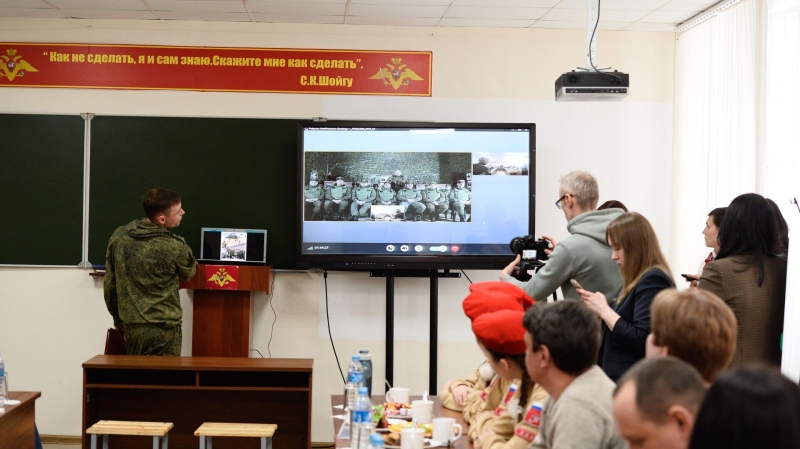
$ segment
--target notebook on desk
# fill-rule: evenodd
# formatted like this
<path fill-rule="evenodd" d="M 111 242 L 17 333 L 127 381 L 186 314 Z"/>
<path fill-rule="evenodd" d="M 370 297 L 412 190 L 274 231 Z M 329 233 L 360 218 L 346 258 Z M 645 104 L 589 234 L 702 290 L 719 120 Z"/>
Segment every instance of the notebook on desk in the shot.
<path fill-rule="evenodd" d="M 202 263 L 226 265 L 266 265 L 266 252 L 267 234 L 265 230 L 220 228 L 201 228 L 201 253 L 199 261 Z"/>

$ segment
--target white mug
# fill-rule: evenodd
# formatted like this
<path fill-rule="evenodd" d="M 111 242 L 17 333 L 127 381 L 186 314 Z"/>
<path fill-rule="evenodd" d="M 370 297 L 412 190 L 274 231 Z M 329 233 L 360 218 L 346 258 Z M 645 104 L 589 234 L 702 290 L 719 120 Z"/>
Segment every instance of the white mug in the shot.
<path fill-rule="evenodd" d="M 409 389 L 400 387 L 392 387 L 386 394 L 386 402 L 392 402 L 402 404 L 409 404 Z"/>
<path fill-rule="evenodd" d="M 412 403 L 412 421 L 416 423 L 427 424 L 431 424 L 433 417 L 433 401 L 427 400 L 413 400 Z"/>
<path fill-rule="evenodd" d="M 421 428 L 405 428 L 401 430 L 401 449 L 423 449 L 424 445 L 424 435 L 425 431 Z"/>
<path fill-rule="evenodd" d="M 458 439 L 463 434 L 463 427 L 459 424 L 457 424 L 455 418 L 442 417 L 433 419 L 432 424 L 432 438 L 445 444 L 450 443 Z"/>

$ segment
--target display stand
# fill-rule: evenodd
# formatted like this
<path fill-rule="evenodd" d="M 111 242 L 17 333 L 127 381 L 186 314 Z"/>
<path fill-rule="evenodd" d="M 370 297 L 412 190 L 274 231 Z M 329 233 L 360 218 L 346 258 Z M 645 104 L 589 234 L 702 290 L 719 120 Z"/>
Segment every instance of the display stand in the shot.
<path fill-rule="evenodd" d="M 386 381 L 393 386 L 394 331 L 394 280 L 398 277 L 430 278 L 430 321 L 429 352 L 429 393 L 434 394 L 438 393 L 437 382 L 438 340 L 438 278 L 460 278 L 461 274 L 457 272 L 452 273 L 448 270 L 441 271 L 435 270 L 413 270 L 405 271 L 383 270 L 370 271 L 370 277 L 386 277 L 386 336 L 385 340 L 386 348 Z"/>
<path fill-rule="evenodd" d="M 192 356 L 221 357 L 249 357 L 252 339 L 252 296 L 255 291 L 269 292 L 270 274 L 270 266 L 227 266 L 198 264 L 196 274 L 191 280 L 180 283 L 180 288 L 193 289 Z"/>

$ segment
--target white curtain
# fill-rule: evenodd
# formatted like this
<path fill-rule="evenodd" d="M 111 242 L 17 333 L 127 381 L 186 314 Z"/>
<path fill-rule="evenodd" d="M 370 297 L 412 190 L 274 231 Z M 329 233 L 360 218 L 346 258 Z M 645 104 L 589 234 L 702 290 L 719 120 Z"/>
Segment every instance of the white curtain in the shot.
<path fill-rule="evenodd" d="M 674 273 L 696 273 L 701 263 L 710 251 L 705 245 L 701 234 L 708 212 L 717 207 L 727 206 L 734 197 L 747 192 L 763 192 L 763 121 L 766 5 L 764 0 L 742 0 L 723 7 L 708 19 L 678 34 L 676 48 L 675 105 L 673 145 L 672 226 L 670 260 Z"/>
<path fill-rule="evenodd" d="M 765 194 L 778 204 L 790 227 L 790 252 L 787 285 L 782 368 L 785 374 L 796 381 L 800 378 L 800 231 L 800 210 L 791 201 L 796 198 L 800 199 L 800 116 L 798 109 L 800 102 L 800 16 L 800 0 L 770 0 L 769 5 L 767 32 L 768 39 L 765 144 Z"/>

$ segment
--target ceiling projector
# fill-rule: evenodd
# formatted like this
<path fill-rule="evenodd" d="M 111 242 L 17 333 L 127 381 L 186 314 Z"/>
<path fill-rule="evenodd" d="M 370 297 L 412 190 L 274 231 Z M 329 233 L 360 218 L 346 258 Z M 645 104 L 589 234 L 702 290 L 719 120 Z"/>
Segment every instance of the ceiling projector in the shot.
<path fill-rule="evenodd" d="M 621 72 L 579 71 L 572 71 L 559 76 L 555 82 L 555 101 L 620 101 L 628 95 L 629 89 L 629 75 Z"/>

